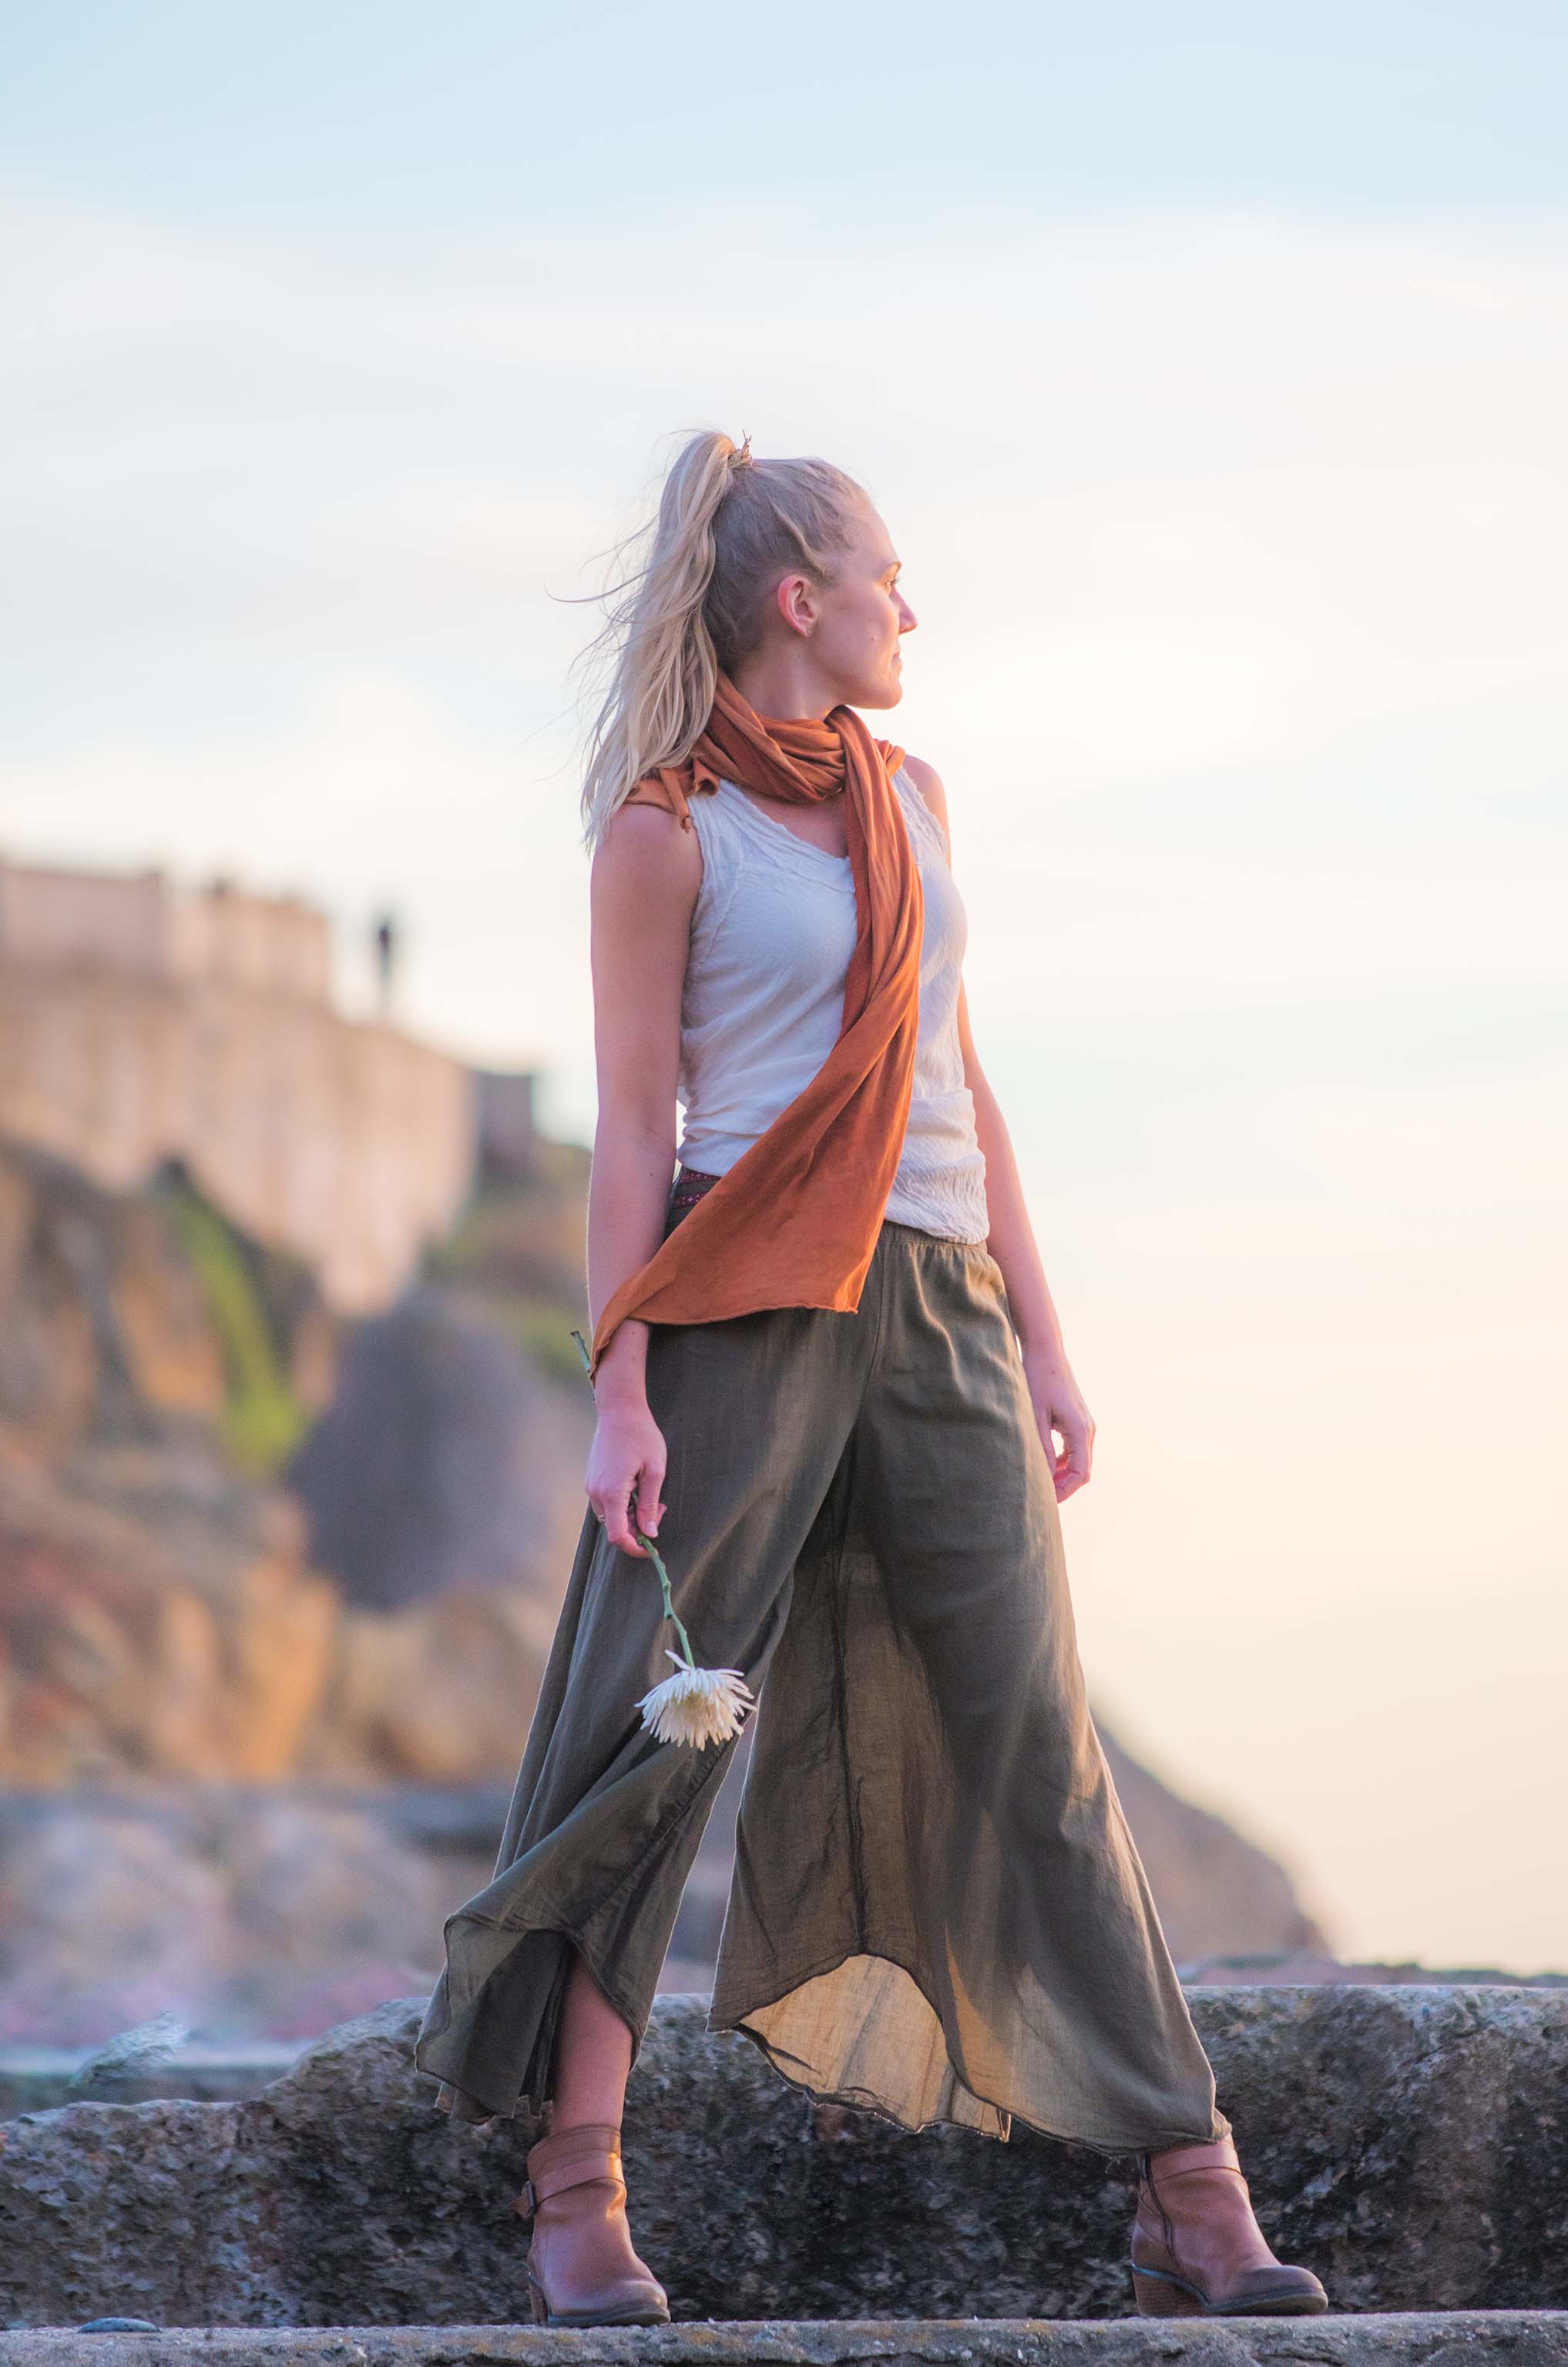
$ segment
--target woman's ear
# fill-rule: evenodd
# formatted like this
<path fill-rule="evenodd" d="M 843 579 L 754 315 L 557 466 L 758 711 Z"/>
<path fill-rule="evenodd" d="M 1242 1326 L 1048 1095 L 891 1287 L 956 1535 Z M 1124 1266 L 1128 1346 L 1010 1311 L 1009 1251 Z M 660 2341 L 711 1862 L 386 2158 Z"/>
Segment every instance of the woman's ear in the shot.
<path fill-rule="evenodd" d="M 803 639 L 810 638 L 818 620 L 818 588 L 811 577 L 803 573 L 792 573 L 781 578 L 776 588 L 774 597 L 781 620 L 790 630 Z"/>

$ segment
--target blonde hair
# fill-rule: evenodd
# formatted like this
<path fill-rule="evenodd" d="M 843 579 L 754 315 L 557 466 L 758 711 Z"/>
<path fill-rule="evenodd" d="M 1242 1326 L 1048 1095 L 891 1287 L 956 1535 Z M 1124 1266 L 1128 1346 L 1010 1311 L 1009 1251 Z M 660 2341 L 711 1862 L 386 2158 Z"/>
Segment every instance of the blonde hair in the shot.
<path fill-rule="evenodd" d="M 863 486 L 819 458 L 753 459 L 748 436 L 740 447 L 717 430 L 690 435 L 666 472 L 655 517 L 616 548 L 618 563 L 635 551 L 642 563 L 602 596 L 611 603 L 606 625 L 577 663 L 607 683 L 587 739 L 582 804 L 585 844 L 594 847 L 634 784 L 653 770 L 683 762 L 707 725 L 721 668 L 728 673 L 761 639 L 767 595 L 783 573 L 799 568 L 827 583 L 869 501 Z"/>

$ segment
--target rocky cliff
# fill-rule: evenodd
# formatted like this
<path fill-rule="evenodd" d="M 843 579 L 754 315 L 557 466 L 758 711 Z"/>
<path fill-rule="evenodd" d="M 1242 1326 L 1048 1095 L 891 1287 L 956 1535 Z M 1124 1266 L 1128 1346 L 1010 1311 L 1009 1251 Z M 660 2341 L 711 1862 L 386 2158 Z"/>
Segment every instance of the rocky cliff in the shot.
<path fill-rule="evenodd" d="M 172 1170 L 145 1194 L 111 1194 L 45 1153 L 0 1145 L 0 1782 L 27 1786 L 176 1776 L 258 1782 L 313 1774 L 374 1781 L 402 1774 L 463 1780 L 514 1760 L 554 1619 L 550 1591 L 581 1516 L 561 1476 L 585 1449 L 592 1414 L 580 1380 L 569 1390 L 517 1347 L 505 1321 L 456 1283 L 422 1285 L 377 1322 L 348 1328 L 330 1316 L 305 1269 L 256 1245 Z M 284 1476 L 302 1441 L 300 1467 L 322 1494 L 315 1514 Z M 329 1550 L 312 1552 L 312 1516 Z M 556 1324 L 568 1349 L 570 1309 Z"/>

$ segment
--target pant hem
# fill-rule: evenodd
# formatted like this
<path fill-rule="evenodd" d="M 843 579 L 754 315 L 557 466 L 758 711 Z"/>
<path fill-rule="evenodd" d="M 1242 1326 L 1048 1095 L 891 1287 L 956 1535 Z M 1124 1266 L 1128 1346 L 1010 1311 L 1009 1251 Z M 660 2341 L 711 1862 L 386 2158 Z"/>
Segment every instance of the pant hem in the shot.
<path fill-rule="evenodd" d="M 739 2034 L 756 2046 L 782 2079 L 815 2101 L 858 2109 L 914 2135 L 940 2126 L 958 2126 L 998 2142 L 1010 2141 L 1004 2133 L 940 2114 L 915 2123 L 863 2091 L 822 2090 L 788 2069 L 764 2034 L 749 2026 L 744 2017 L 778 2003 L 810 1981 L 830 1974 L 858 1955 L 874 1956 L 897 1966 L 914 1984 L 940 2028 L 940 2013 L 912 1966 L 899 1955 L 857 1944 L 793 1976 L 774 1993 L 715 2018 L 710 2008 L 707 2027 L 711 2031 Z M 1051 2141 L 1114 2158 L 1157 2151 L 1175 2145 L 1210 2143 L 1233 2133 L 1221 2113 L 1214 2116 L 1224 2124 L 1202 2133 L 1179 2129 L 1161 2129 L 1128 2136 L 1092 2135 L 1051 2126 L 1016 2107 L 983 2093 L 960 2075 L 948 2049 L 948 2062 L 955 2080 L 974 2101 L 1010 2123 L 1015 2121 Z"/>

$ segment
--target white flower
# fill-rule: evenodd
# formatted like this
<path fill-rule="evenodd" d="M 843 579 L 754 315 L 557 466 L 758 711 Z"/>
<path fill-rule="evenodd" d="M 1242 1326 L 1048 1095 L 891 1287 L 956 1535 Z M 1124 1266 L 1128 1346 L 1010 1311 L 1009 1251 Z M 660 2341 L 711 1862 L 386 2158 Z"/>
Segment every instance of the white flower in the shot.
<path fill-rule="evenodd" d="M 676 1665 L 676 1674 L 656 1683 L 638 1704 L 643 1724 L 658 1739 L 700 1747 L 733 1738 L 747 1710 L 755 1700 L 739 1670 L 710 1670 L 690 1666 L 672 1649 L 665 1654 Z"/>

